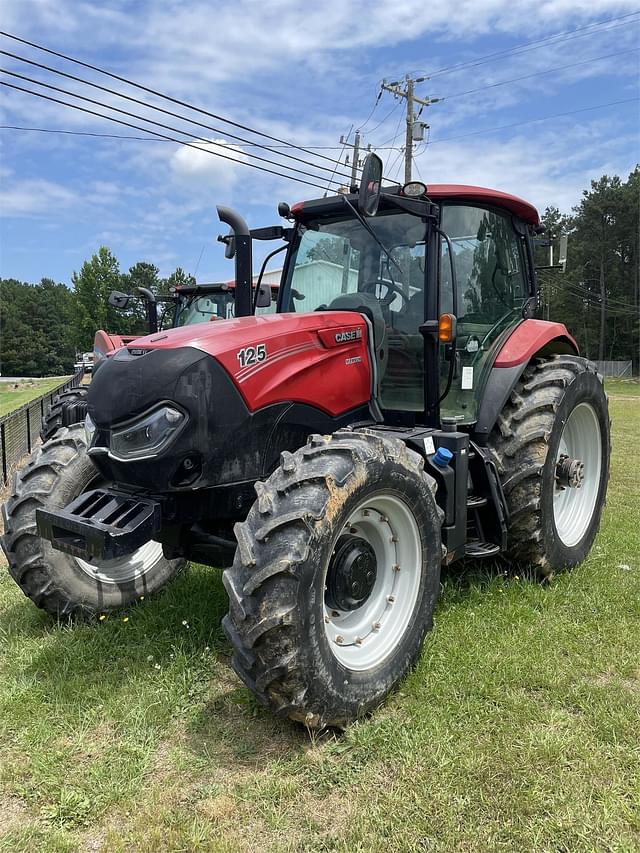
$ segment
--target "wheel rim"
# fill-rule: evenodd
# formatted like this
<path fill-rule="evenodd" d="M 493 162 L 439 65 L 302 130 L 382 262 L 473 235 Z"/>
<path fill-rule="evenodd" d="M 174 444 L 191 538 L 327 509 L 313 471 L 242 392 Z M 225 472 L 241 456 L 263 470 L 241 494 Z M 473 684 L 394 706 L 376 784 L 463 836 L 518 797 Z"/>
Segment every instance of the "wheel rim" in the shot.
<path fill-rule="evenodd" d="M 94 580 L 104 584 L 120 584 L 136 580 L 154 569 L 163 558 L 162 544 L 155 541 L 149 541 L 131 554 L 117 558 L 105 560 L 100 560 L 90 563 L 80 558 L 75 558 L 78 565 L 84 572 Z"/>
<path fill-rule="evenodd" d="M 556 472 L 564 457 L 584 463 L 584 479 L 579 487 L 563 486 L 556 480 L 553 503 L 554 522 L 558 536 L 566 547 L 573 547 L 584 537 L 591 523 L 595 510 L 599 490 L 602 464 L 602 436 L 599 422 L 594 408 L 589 403 L 580 403 L 571 412 L 564 426 L 559 445 L 556 462 Z"/>
<path fill-rule="evenodd" d="M 324 609 L 324 628 L 333 656 L 349 670 L 362 671 L 376 667 L 392 654 L 402 640 L 413 615 L 421 584 L 422 574 L 422 550 L 420 532 L 413 514 L 403 500 L 387 494 L 379 494 L 363 500 L 350 515 L 339 536 L 354 536 L 366 542 L 374 550 L 376 563 L 375 582 L 365 601 L 357 608 L 347 611 L 335 610 L 325 592 Z"/>

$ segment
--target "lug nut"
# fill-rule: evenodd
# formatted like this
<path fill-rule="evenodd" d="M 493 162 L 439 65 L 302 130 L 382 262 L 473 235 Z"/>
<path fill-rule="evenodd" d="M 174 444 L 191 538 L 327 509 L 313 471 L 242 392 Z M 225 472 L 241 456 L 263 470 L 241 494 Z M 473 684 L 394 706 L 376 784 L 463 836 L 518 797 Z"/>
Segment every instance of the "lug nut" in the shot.
<path fill-rule="evenodd" d="M 335 638 L 335 642 L 340 645 L 344 642 L 344 638 L 340 635 L 337 635 Z"/>
<path fill-rule="evenodd" d="M 381 627 L 381 623 L 379 622 L 374 622 L 372 626 L 373 631 L 379 631 Z"/>
<path fill-rule="evenodd" d="M 355 640 L 355 645 L 357 646 L 361 646 L 362 644 L 362 638 L 358 637 L 356 637 Z"/>
<path fill-rule="evenodd" d="M 368 517 L 370 514 L 369 510 L 365 509 L 363 511 L 362 509 L 362 514 L 364 517 Z"/>
<path fill-rule="evenodd" d="M 387 597 L 387 601 L 390 603 L 394 603 L 395 601 L 396 600 L 394 595 L 390 595 Z"/>
<path fill-rule="evenodd" d="M 400 565 L 396 564 L 393 567 L 393 571 L 395 572 L 399 572 L 401 569 Z"/>
<path fill-rule="evenodd" d="M 324 622 L 329 624 L 330 620 L 329 616 L 325 615 L 324 618 Z"/>

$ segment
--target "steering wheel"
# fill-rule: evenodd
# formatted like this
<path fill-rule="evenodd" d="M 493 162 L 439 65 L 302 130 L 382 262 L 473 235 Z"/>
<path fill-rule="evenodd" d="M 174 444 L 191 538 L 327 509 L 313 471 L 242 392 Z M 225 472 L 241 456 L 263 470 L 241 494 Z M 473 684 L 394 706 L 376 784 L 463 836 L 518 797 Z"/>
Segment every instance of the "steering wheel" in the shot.
<path fill-rule="evenodd" d="M 406 305 L 409 300 L 409 296 L 405 293 L 399 285 L 385 280 L 371 280 L 363 285 L 361 291 L 375 296 L 375 291 L 377 287 L 381 285 L 387 288 L 386 294 L 378 300 L 383 307 L 388 308 L 394 300 L 396 295 L 399 295 L 404 301 Z"/>

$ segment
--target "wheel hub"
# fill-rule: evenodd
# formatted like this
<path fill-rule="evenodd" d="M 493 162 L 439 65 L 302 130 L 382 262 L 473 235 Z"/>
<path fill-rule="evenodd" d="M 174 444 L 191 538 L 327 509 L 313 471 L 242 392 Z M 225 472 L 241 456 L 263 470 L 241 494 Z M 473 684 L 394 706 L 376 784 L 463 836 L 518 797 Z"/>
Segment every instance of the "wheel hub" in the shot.
<path fill-rule="evenodd" d="M 328 568 L 326 584 L 326 602 L 329 607 L 343 612 L 357 609 L 368 599 L 374 587 L 377 576 L 377 562 L 374 548 L 362 537 L 351 535 L 342 535 L 338 540 Z"/>
<path fill-rule="evenodd" d="M 581 488 L 585 478 L 585 466 L 583 461 L 579 459 L 572 459 L 566 454 L 561 454 L 557 460 L 556 469 L 556 481 L 557 485 L 560 489 L 569 488 Z"/>

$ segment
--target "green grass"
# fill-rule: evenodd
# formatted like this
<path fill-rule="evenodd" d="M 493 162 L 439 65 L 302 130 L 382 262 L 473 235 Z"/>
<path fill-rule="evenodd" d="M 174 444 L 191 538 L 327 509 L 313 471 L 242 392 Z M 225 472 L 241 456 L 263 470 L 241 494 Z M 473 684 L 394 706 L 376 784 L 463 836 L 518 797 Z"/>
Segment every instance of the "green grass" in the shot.
<path fill-rule="evenodd" d="M 640 379 L 627 379 L 605 378 L 605 386 L 607 393 L 613 396 L 640 396 Z"/>
<path fill-rule="evenodd" d="M 45 379 L 27 380 L 19 380 L 15 382 L 0 381 L 0 416 L 8 414 L 28 402 L 48 392 L 62 384 L 67 377 L 50 377 Z"/>
<path fill-rule="evenodd" d="M 5 574 L 0 590 L 0 851 L 39 851 L 363 851 L 615 851 L 640 851 L 640 478 L 633 449 L 640 430 L 640 398 L 612 399 L 614 451 L 611 485 L 601 533 L 590 557 L 581 567 L 545 585 L 484 565 L 446 573 L 436 621 L 417 668 L 376 715 L 351 727 L 343 736 L 310 737 L 303 729 L 275 719 L 258 706 L 227 667 L 228 646 L 218 625 L 227 605 L 218 572 L 195 567 L 161 597 L 95 626 L 62 627 L 53 623 L 28 602 Z"/>

